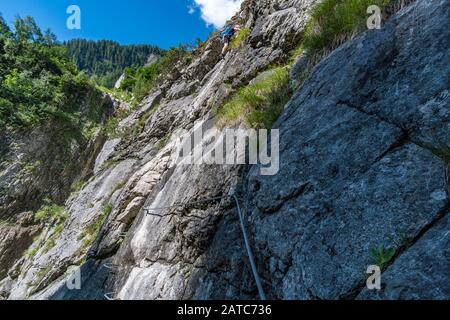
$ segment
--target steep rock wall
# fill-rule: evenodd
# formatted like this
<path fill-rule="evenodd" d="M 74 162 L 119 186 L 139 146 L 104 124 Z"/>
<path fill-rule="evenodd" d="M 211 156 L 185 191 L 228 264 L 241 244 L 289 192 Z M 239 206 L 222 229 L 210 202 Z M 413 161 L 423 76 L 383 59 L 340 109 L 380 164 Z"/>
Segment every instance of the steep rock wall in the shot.
<path fill-rule="evenodd" d="M 243 206 L 259 272 L 267 295 L 279 299 L 398 298 L 449 298 L 448 213 L 449 207 L 443 173 L 448 164 L 450 110 L 449 106 L 448 33 L 449 1 L 422 0 L 398 12 L 379 30 L 367 31 L 339 48 L 317 65 L 302 87 L 289 102 L 275 126 L 280 129 L 280 173 L 271 177 L 259 176 L 259 166 L 170 165 L 172 152 L 177 146 L 182 128 L 192 135 L 194 122 L 200 122 L 205 129 L 214 127 L 214 109 L 227 100 L 235 89 L 247 83 L 272 64 L 282 61 L 296 45 L 305 25 L 308 11 L 316 1 L 244 1 L 239 17 L 252 31 L 246 44 L 220 60 L 221 41 L 212 37 L 187 66 L 180 64 L 159 88 L 150 94 L 143 105 L 120 124 L 124 132 L 132 128 L 134 133 L 106 142 L 95 163 L 94 175 L 78 193 L 71 196 L 65 205 L 70 216 L 50 251 L 38 250 L 35 257 L 18 262 L 1 283 L 4 296 L 11 299 L 104 299 L 104 295 L 119 299 L 216 299 L 257 298 L 257 292 L 248 263 L 234 203 L 228 199 L 192 204 L 194 200 L 224 196 L 236 192 Z M 373 264 L 369 251 L 381 247 L 395 247 L 396 253 L 383 274 L 385 289 L 376 293 L 363 290 L 367 265 Z M 67 290 L 66 281 L 71 271 L 81 264 L 82 290 Z M 145 207 L 159 208 L 158 215 L 145 215 Z M 50 238 L 55 231 L 50 227 L 45 237 Z"/>
<path fill-rule="evenodd" d="M 4 278 L 8 270 L 21 258 L 25 255 L 25 251 L 33 242 L 33 238 L 37 236 L 44 227 L 42 223 L 35 221 L 34 214 L 45 202 L 45 198 L 51 199 L 56 204 L 63 205 L 72 191 L 72 184 L 76 181 L 86 180 L 92 175 L 92 171 L 97 155 L 103 147 L 106 137 L 98 133 L 93 135 L 92 139 L 86 139 L 78 136 L 74 129 L 69 129 L 67 123 L 53 121 L 25 131 L 13 131 L 8 129 L 1 133 L 0 186 L 0 278 Z M 80 103 L 79 111 L 82 116 L 86 111 L 86 103 L 94 103 L 99 112 L 104 118 L 114 110 L 114 104 L 110 97 L 98 92 Z"/>

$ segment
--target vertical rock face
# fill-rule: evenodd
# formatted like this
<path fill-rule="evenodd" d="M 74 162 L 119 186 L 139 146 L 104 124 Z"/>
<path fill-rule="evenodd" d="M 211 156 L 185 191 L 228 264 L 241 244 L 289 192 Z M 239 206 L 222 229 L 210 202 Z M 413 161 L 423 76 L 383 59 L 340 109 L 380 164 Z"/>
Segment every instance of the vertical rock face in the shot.
<path fill-rule="evenodd" d="M 45 202 L 44 198 L 48 197 L 53 199 L 55 203 L 62 205 L 71 193 L 72 183 L 86 179 L 92 174 L 92 168 L 98 153 L 103 148 L 106 138 L 100 134 L 96 134 L 88 141 L 78 137 L 74 132 L 68 132 L 66 125 L 55 122 L 37 126 L 27 133 L 6 131 L 2 133 L 0 147 L 0 278 L 4 278 L 11 267 L 25 255 L 25 251 L 30 247 L 35 237 L 39 235 L 43 228 L 43 224 L 35 221 L 34 214 Z M 114 108 L 110 97 L 100 95 L 91 97 L 92 101 L 101 111 L 104 117 Z M 82 115 L 85 111 L 83 104 L 79 111 Z"/>
<path fill-rule="evenodd" d="M 279 175 L 271 177 L 259 177 L 257 167 L 250 170 L 248 182 L 248 201 L 254 217 L 253 227 L 256 247 L 269 289 L 274 298 L 297 299 L 325 299 L 354 298 L 365 285 L 364 275 L 368 266 L 375 263 L 370 253 L 373 248 L 394 248 L 396 254 L 391 266 L 387 266 L 382 293 L 366 291 L 359 298 L 448 298 L 450 291 L 448 272 L 449 259 L 447 219 L 449 208 L 443 179 L 450 143 L 449 67 L 446 61 L 450 53 L 448 43 L 449 31 L 441 29 L 448 23 L 449 1 L 420 1 L 394 15 L 380 31 L 369 31 L 342 46 L 318 65 L 304 85 L 287 106 L 277 124 L 281 131 L 281 162 Z M 437 255 L 431 260 L 418 255 L 428 249 L 428 255 Z"/>
<path fill-rule="evenodd" d="M 280 172 L 274 176 L 260 176 L 260 166 L 171 165 L 173 151 L 177 149 L 181 137 L 193 135 L 199 124 L 205 129 L 214 128 L 213 110 L 227 100 L 235 89 L 249 82 L 270 65 L 285 60 L 304 30 L 308 10 L 318 1 L 284 0 L 245 1 L 238 16 L 251 31 L 247 43 L 220 60 L 221 39 L 213 38 L 195 52 L 193 61 L 187 66 L 179 65 L 163 84 L 150 94 L 143 105 L 119 124 L 120 130 L 134 133 L 102 143 L 104 149 L 93 152 L 95 159 L 83 162 L 93 172 L 88 182 L 68 199 L 65 206 L 68 216 L 63 228 L 51 225 L 35 230 L 24 217 L 19 227 L 5 229 L 10 234 L 27 233 L 27 240 L 20 246 L 34 248 L 35 254 L 20 259 L 1 254 L 10 263 L 2 265 L 0 291 L 2 297 L 12 299 L 103 299 L 105 295 L 118 299 L 257 299 L 257 292 L 247 260 L 235 205 L 226 196 L 236 192 L 246 215 L 258 269 L 267 297 L 278 299 L 328 299 L 351 298 L 370 299 L 425 298 L 446 299 L 450 298 L 448 200 L 443 176 L 450 157 L 449 58 L 449 1 L 423 0 L 402 9 L 379 30 L 367 31 L 337 49 L 315 67 L 312 73 L 288 104 L 275 126 L 280 129 Z M 364 291 L 367 266 L 377 263 L 371 255 L 374 248 L 394 248 L 396 252 L 383 271 L 383 291 Z M 81 265 L 81 290 L 69 290 L 65 280 Z M 5 249 L 11 238 L 2 234 L 0 227 L 0 243 Z M 54 244 L 49 249 L 41 246 L 50 241 Z M 40 234 L 40 240 L 32 244 L 35 234 Z M 146 214 L 145 208 L 159 208 Z"/>

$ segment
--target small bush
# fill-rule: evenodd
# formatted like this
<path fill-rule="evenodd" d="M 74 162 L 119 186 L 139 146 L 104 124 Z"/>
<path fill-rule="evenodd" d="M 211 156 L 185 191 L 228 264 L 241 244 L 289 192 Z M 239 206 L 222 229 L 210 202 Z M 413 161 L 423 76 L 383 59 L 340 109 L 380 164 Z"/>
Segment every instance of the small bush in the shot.
<path fill-rule="evenodd" d="M 122 120 L 126 118 L 132 113 L 133 109 L 119 109 L 114 116 L 110 117 L 105 123 L 102 128 L 102 132 L 107 136 L 110 138 L 117 138 L 121 137 L 121 133 L 118 129 L 119 124 Z"/>
<path fill-rule="evenodd" d="M 43 252 L 46 253 L 52 249 L 56 244 L 56 240 L 55 237 L 51 237 L 47 242 L 44 247 Z"/>
<path fill-rule="evenodd" d="M 47 241 L 44 246 L 43 251 L 45 253 L 55 246 L 56 240 L 60 235 L 64 229 L 65 223 L 69 217 L 64 207 L 53 203 L 48 199 L 44 199 L 45 204 L 35 213 L 35 219 L 42 222 L 56 224 L 54 228 L 53 233 Z M 43 239 L 39 240 L 40 245 L 38 245 L 30 249 L 27 253 L 27 257 L 31 258 L 35 255 L 41 246 Z"/>
<path fill-rule="evenodd" d="M 0 219 L 0 227 L 11 227 L 15 225 L 7 220 Z"/>
<path fill-rule="evenodd" d="M 264 77 L 255 83 L 246 86 L 238 90 L 231 100 L 217 111 L 217 122 L 220 127 L 228 125 L 233 125 L 241 121 L 245 122 L 249 126 L 255 128 L 265 128 L 269 129 L 278 118 L 291 95 L 289 87 L 289 67 L 278 67 L 273 69 Z"/>
<path fill-rule="evenodd" d="M 54 229 L 53 232 L 52 236 L 49 238 L 44 247 L 43 252 L 46 253 L 56 245 L 56 240 L 61 234 L 64 229 L 64 226 L 66 221 L 68 217 L 67 215 L 63 215 L 58 222 L 58 223 Z"/>
<path fill-rule="evenodd" d="M 37 172 L 38 170 L 42 165 L 42 161 L 41 160 L 37 160 L 31 163 L 28 163 L 24 168 L 24 170 L 28 173 L 33 174 Z"/>
<path fill-rule="evenodd" d="M 158 141 L 156 145 L 156 149 L 159 151 L 163 149 L 166 146 L 169 139 L 169 136 L 165 136 L 165 137 Z"/>

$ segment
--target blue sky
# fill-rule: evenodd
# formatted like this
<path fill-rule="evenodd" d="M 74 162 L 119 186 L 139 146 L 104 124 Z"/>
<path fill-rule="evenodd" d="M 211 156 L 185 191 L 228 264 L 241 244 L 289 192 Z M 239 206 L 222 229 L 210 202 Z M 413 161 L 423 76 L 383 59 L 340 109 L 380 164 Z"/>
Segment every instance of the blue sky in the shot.
<path fill-rule="evenodd" d="M 243 0 L 0 0 L 0 11 L 7 22 L 11 23 L 17 15 L 24 16 L 32 15 L 42 29 L 50 28 L 57 36 L 60 41 L 68 40 L 74 38 L 83 38 L 95 40 L 106 39 L 117 41 L 123 44 L 153 44 L 165 48 L 177 45 L 181 43 L 192 43 L 198 38 L 204 39 L 213 31 L 224 23 L 225 18 L 229 18 L 238 5 Z M 71 5 L 78 5 L 81 10 L 81 30 L 67 30 L 66 21 L 69 16 L 66 12 L 67 7 Z"/>

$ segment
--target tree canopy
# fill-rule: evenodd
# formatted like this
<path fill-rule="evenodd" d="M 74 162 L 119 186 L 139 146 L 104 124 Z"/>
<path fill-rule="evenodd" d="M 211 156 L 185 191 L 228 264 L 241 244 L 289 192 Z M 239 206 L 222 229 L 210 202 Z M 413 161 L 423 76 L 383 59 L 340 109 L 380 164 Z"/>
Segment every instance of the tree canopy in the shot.
<path fill-rule="evenodd" d="M 56 42 L 56 36 L 49 30 L 42 32 L 32 17 L 21 18 L 17 17 L 11 29 L 0 14 L 0 128 L 5 128 L 23 129 L 44 121 L 57 118 L 62 119 L 74 124 L 81 121 L 83 116 L 90 117 L 94 121 L 99 121 L 100 110 L 98 105 L 94 108 L 86 107 L 80 115 L 80 106 L 85 104 L 87 97 L 93 98 L 101 95 L 89 81 L 88 77 L 78 71 L 76 67 L 67 56 L 65 47 Z"/>
<path fill-rule="evenodd" d="M 73 60 L 79 69 L 86 72 L 100 85 L 111 89 L 122 74 L 124 69 L 130 67 L 134 68 L 144 66 L 148 60 L 149 56 L 153 54 L 158 56 L 162 55 L 164 51 L 156 46 L 146 45 L 129 45 L 123 46 L 116 42 L 107 40 L 95 41 L 80 39 L 76 39 L 64 43 L 67 49 L 68 56 Z"/>

